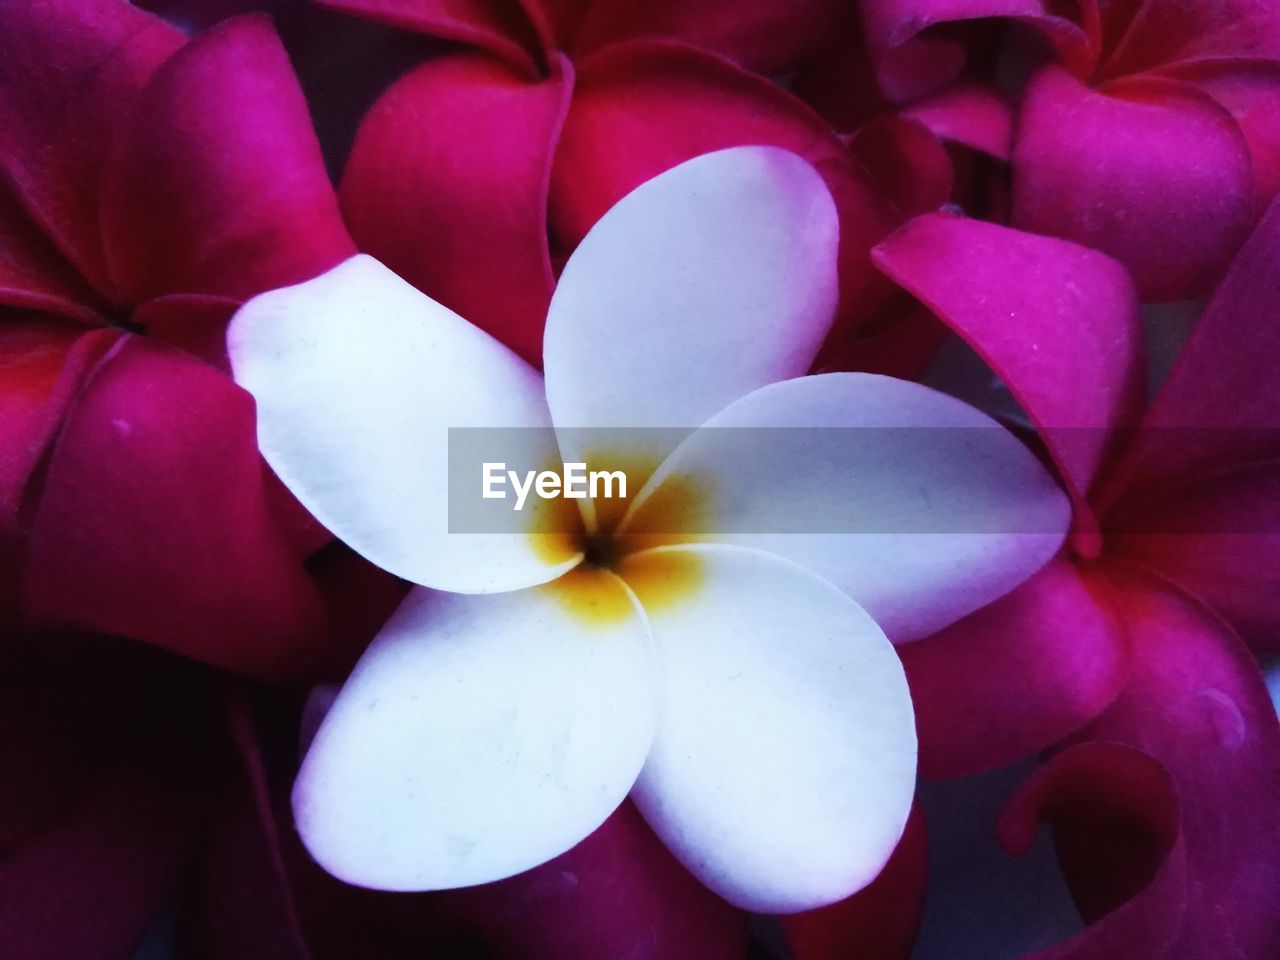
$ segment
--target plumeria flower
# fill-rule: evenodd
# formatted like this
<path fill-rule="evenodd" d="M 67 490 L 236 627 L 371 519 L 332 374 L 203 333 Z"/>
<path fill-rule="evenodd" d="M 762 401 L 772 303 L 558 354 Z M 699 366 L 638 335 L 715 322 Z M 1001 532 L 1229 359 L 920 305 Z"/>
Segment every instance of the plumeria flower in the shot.
<path fill-rule="evenodd" d="M 562 853 L 590 833 L 630 794 L 656 833 L 700 880 L 736 905 L 764 912 L 798 911 L 843 898 L 874 879 L 902 835 L 914 791 L 917 738 L 903 670 L 889 640 L 922 637 L 1006 593 L 1044 564 L 1062 543 L 1070 509 L 1054 481 L 1027 448 L 975 409 L 917 384 L 864 374 L 805 375 L 830 326 L 836 301 L 837 213 L 826 184 L 804 159 L 772 147 L 740 147 L 695 158 L 643 184 L 605 214 L 568 261 L 548 313 L 544 376 L 492 338 L 362 255 L 313 280 L 255 298 L 233 318 L 228 343 L 235 376 L 257 399 L 261 450 L 280 477 L 321 522 L 370 561 L 418 585 L 372 642 L 317 731 L 294 787 L 296 823 L 311 853 L 330 873 L 355 884 L 396 891 L 476 885 L 518 873 Z M 557 430 L 563 459 L 577 461 L 579 428 L 682 427 L 701 424 L 673 449 L 642 451 L 659 466 L 612 527 L 588 507 L 569 538 L 545 533 L 545 511 L 532 506 L 524 531 L 505 534 L 450 533 L 447 497 L 449 427 L 518 427 Z M 974 458 L 950 458 L 932 431 L 896 430 L 885 461 L 868 470 L 852 448 L 808 463 L 805 490 L 838 490 L 843 503 L 920 514 L 974 511 L 974 533 L 751 534 L 732 515 L 789 496 L 778 470 L 716 472 L 716 428 L 866 427 L 981 428 L 997 440 Z M 694 475 L 713 478 L 692 528 L 657 545 L 624 533 L 668 489 Z"/>

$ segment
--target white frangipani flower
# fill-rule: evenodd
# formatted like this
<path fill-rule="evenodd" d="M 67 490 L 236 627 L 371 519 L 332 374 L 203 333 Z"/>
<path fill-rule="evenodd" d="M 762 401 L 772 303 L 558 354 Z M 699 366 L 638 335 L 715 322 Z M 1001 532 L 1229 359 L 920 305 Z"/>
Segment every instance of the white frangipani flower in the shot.
<path fill-rule="evenodd" d="M 657 469 L 619 524 L 596 523 L 591 509 L 567 548 L 536 532 L 546 515 L 533 503 L 522 534 L 460 534 L 448 532 L 448 427 L 560 427 L 561 460 L 581 460 L 573 427 L 840 426 L 995 427 L 982 413 L 920 385 L 864 374 L 805 376 L 829 328 L 836 300 L 837 211 L 821 178 L 804 160 L 776 148 L 750 147 L 709 154 L 676 167 L 635 190 L 598 222 L 567 263 L 547 317 L 544 377 L 490 337 L 362 255 L 312 281 L 255 298 L 234 317 L 228 343 L 236 379 L 257 398 L 260 446 L 272 468 L 322 523 L 372 562 L 418 585 L 372 643 L 317 731 L 294 787 L 296 823 L 311 853 L 334 876 L 389 891 L 440 889 L 495 881 L 555 857 L 594 830 L 629 794 L 660 837 L 697 877 L 737 906 L 764 912 L 800 911 L 843 898 L 874 879 L 900 838 L 914 794 L 916 746 L 912 709 L 902 669 L 890 641 L 929 634 L 1012 589 L 1054 554 L 1067 527 L 1067 502 L 1038 461 L 1008 433 L 981 457 L 959 458 L 930 446 L 926 432 L 900 431 L 886 462 L 911 465 L 911 476 L 861 469 L 855 452 L 812 463 L 805 487 L 844 490 L 848 503 L 945 512 L 951 504 L 1008 520 L 1001 530 L 1044 533 L 752 534 L 740 525 L 721 538 L 698 531 L 646 549 L 617 535 L 691 471 L 717 480 L 699 514 L 704 521 L 787 495 L 780 470 L 718 475 L 714 431 L 696 430 L 677 448 L 640 451 Z"/>

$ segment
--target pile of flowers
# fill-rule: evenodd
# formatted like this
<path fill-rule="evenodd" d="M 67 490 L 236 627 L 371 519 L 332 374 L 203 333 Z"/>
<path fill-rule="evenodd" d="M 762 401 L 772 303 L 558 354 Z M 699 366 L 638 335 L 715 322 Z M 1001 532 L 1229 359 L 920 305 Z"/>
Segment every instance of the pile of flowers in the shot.
<path fill-rule="evenodd" d="M 32 960 L 130 960 L 146 942 L 177 958 L 312 960 L 401 957 L 691 960 L 909 958 L 930 895 L 923 783 L 1021 771 L 991 830 L 1014 858 L 1050 829 L 1080 931 L 1023 956 L 1041 960 L 1274 960 L 1280 952 L 1280 723 L 1266 685 L 1280 646 L 1280 6 L 1249 0 L 26 0 L 0 8 L 0 956 Z M 450 430 L 516 427 L 533 466 L 595 458 L 626 466 L 632 494 L 621 503 L 534 504 L 504 533 L 458 531 L 450 513 Z M 782 529 L 777 505 L 822 503 L 819 527 Z M 780 439 L 742 460 L 743 431 Z M 601 453 L 622 431 L 637 446 Z"/>

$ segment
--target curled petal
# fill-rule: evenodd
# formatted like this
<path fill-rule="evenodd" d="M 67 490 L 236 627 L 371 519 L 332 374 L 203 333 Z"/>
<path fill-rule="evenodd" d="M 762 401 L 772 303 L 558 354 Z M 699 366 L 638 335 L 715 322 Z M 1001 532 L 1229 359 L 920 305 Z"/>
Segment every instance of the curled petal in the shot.
<path fill-rule="evenodd" d="M 1110 960 L 1114 957 L 1154 960 L 1193 954 L 1170 953 L 1188 900 L 1186 847 L 1180 831 L 1177 786 L 1162 765 L 1141 751 L 1117 744 L 1087 742 L 1069 748 L 1053 757 L 1018 788 L 1002 812 L 998 828 L 1001 841 L 1011 853 L 1024 854 L 1032 847 L 1040 821 L 1053 823 L 1064 866 L 1095 878 L 1100 887 L 1077 892 L 1077 900 L 1091 927 L 1062 944 L 1023 956 L 1020 960 Z M 1105 891 L 1106 905 L 1098 903 L 1098 892 Z"/>
<path fill-rule="evenodd" d="M 662 696 L 656 739 L 632 796 L 652 827 L 693 874 L 736 906 L 761 912 L 786 913 L 827 905 L 860 890 L 877 877 L 901 838 L 914 794 L 916 745 L 910 701 L 900 662 L 875 622 L 832 585 L 782 559 L 763 552 L 716 544 L 648 550 L 626 559 L 618 570 L 644 606 L 657 643 Z"/>
<path fill-rule="evenodd" d="M 1011 763 L 1059 742 L 1102 712 L 1119 694 L 1128 678 L 1128 653 L 1123 624 L 1113 610 L 1103 582 L 1059 558 L 1008 595 L 931 637 L 899 647 L 917 711 L 922 777 L 942 779 L 968 776 Z"/>
<path fill-rule="evenodd" d="M 1126 79 L 1092 91 L 1060 68 L 1048 67 L 1031 80 L 1024 99 L 1014 151 L 1014 225 L 1031 231 L 1059 236 L 1110 254 L 1129 268 L 1145 300 L 1172 301 L 1202 294 L 1219 279 L 1252 223 L 1254 190 L 1248 144 L 1236 123 L 1221 105 L 1189 84 L 1158 78 Z"/>
<path fill-rule="evenodd" d="M 1005 18 L 1027 24 L 1040 31 L 1054 46 L 1059 56 L 1074 68 L 1086 71 L 1092 58 L 1085 32 L 1071 21 L 1050 12 L 1051 4 L 1036 0 L 878 0 L 861 4 L 867 39 L 882 91 L 892 100 L 907 101 L 934 92 L 959 76 L 967 60 L 967 52 L 961 41 L 924 32 L 930 27 L 993 18 Z"/>
<path fill-rule="evenodd" d="M 875 248 L 876 265 L 919 299 L 981 355 L 1004 382 L 1040 432 L 1074 498 L 1079 516 L 1091 518 L 1086 496 L 1107 452 L 1113 430 L 1133 424 L 1143 399 L 1142 335 L 1135 292 L 1123 268 L 1108 256 L 1068 243 L 940 213 L 910 222 Z"/>
<path fill-rule="evenodd" d="M 1182 841 L 1185 846 L 1188 893 L 1185 917 L 1169 957 L 1218 957 L 1224 952 L 1250 957 L 1273 956 L 1280 950 L 1280 877 L 1271 867 L 1280 857 L 1280 840 L 1272 814 L 1280 802 L 1280 725 L 1257 664 L 1229 627 L 1195 601 L 1136 569 L 1116 569 L 1122 589 L 1117 592 L 1133 646 L 1133 677 L 1124 694 L 1080 735 L 1082 739 L 1112 741 L 1139 749 L 1161 763 L 1169 772 L 1178 790 Z M 1094 916 L 1115 905 L 1114 870 L 1107 870 L 1106 849 L 1084 836 L 1079 839 L 1083 860 L 1063 861 L 1079 902 Z"/>
<path fill-rule="evenodd" d="M 357 244 L 415 286 L 496 337 L 532 363 L 539 363 L 547 308 L 554 285 L 547 233 L 547 205 L 552 158 L 574 80 L 566 60 L 555 60 L 553 74 L 537 83 L 478 53 L 439 57 L 411 71 L 387 90 L 363 119 L 342 180 L 342 205 Z"/>
<path fill-rule="evenodd" d="M 354 253 L 326 173 L 305 102 L 283 48 L 265 16 L 251 15 L 223 22 L 198 37 L 160 69 L 134 105 L 116 142 L 103 178 L 102 227 L 109 269 L 118 295 L 131 302 L 174 293 L 211 294 L 239 298 L 312 277 Z"/>
<path fill-rule="evenodd" d="M 643 618 L 625 588 L 609 573 L 579 575 L 585 579 L 501 594 L 475 596 L 413 591 L 362 657 L 316 733 L 294 787 L 294 810 L 298 829 L 310 852 L 330 873 L 350 883 L 385 890 L 434 890 L 481 884 L 511 876 L 563 853 L 599 826 L 625 798 L 641 768 L 653 734 L 657 700 L 651 642 Z"/>

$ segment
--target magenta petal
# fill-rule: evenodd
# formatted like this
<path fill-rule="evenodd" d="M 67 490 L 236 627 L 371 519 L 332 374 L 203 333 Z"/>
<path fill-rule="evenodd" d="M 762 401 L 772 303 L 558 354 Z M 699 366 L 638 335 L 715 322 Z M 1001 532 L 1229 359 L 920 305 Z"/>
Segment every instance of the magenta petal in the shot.
<path fill-rule="evenodd" d="M 128 4 L 74 0 L 35 0 L 7 5 L 0 19 L 0 166 L 20 203 L 56 246 L 101 293 L 109 293 L 98 225 L 97 187 L 108 148 L 132 102 L 153 71 L 185 41 L 176 29 Z"/>
<path fill-rule="evenodd" d="M 503 3 L 492 0 L 315 0 L 326 7 L 388 25 L 474 46 L 500 57 L 529 78 L 537 76 L 536 56 L 530 52 L 538 49 L 537 33 L 516 2 Z"/>
<path fill-rule="evenodd" d="M 1047 748 L 1082 727 L 1115 700 L 1128 678 L 1128 653 L 1122 625 L 1113 611 L 1105 585 L 1067 561 L 1056 560 L 1010 594 L 930 638 L 898 646 L 916 707 L 921 776 L 938 780 L 966 776 L 998 767 Z"/>
<path fill-rule="evenodd" d="M 1081 70 L 1087 70 L 1092 58 L 1084 32 L 1071 21 L 1048 12 L 1052 4 L 1036 0 L 878 0 L 861 4 L 867 39 L 883 91 L 894 101 L 907 101 L 934 92 L 957 77 L 968 59 L 964 47 L 955 40 L 923 32 L 933 26 L 991 18 L 1009 18 L 1029 25 L 1043 33 L 1064 61 Z"/>
<path fill-rule="evenodd" d="M 553 169 L 551 208 L 553 234 L 570 250 L 605 211 L 642 182 L 693 156 L 734 146 L 763 145 L 783 147 L 809 160 L 824 177 L 840 212 L 841 329 L 863 322 L 869 309 L 884 297 L 887 285 L 867 263 L 867 250 L 889 230 L 896 218 L 885 201 L 873 191 L 843 143 L 809 108 L 773 83 L 706 53 L 670 43 L 635 42 L 601 51 L 580 66 L 578 86 Z"/>
<path fill-rule="evenodd" d="M 1280 725 L 1258 666 L 1232 631 L 1205 608 L 1152 577 L 1135 571 L 1124 573 L 1122 607 L 1133 649 L 1133 679 L 1122 697 L 1082 733 L 1082 739 L 1113 741 L 1135 747 L 1159 761 L 1170 772 L 1179 794 L 1188 879 L 1187 914 L 1170 957 L 1203 960 L 1228 956 L 1267 958 L 1280 955 L 1280 843 L 1274 813 L 1280 806 Z"/>
<path fill-rule="evenodd" d="M 138 683 L 138 664 L 128 657 L 125 669 L 95 660 L 64 684 L 46 675 L 47 691 L 62 708 L 58 717 L 32 715 L 28 720 L 51 722 L 61 731 L 43 741 L 50 751 L 39 758 L 47 764 L 66 766 L 63 797 L 46 824 L 0 849 L 0 953 L 23 960 L 65 960 L 72 957 L 129 958 L 175 887 L 182 863 L 198 825 L 203 781 L 200 760 L 205 743 L 194 721 L 199 702 L 179 675 L 159 676 Z M 23 770 L 10 767 L 12 756 L 3 756 L 7 777 Z M 17 675 L 30 684 L 39 681 L 24 670 Z"/>
<path fill-rule="evenodd" d="M 1191 83 L 1212 97 L 1231 113 L 1247 141 L 1252 158 L 1255 204 L 1263 210 L 1280 189 L 1280 113 L 1274 106 L 1280 98 L 1280 62 L 1264 61 L 1241 62 L 1212 62 L 1191 64 L 1172 73 L 1179 78 Z"/>
<path fill-rule="evenodd" d="M 1146 0 L 1133 5 L 1136 9 L 1106 68 L 1108 74 L 1133 73 L 1173 64 L 1255 58 L 1260 59 L 1280 57 L 1280 10 L 1265 0 Z M 1104 9 L 1113 4 L 1102 3 Z"/>
<path fill-rule="evenodd" d="M 76 399 L 54 448 L 32 529 L 26 588 L 29 615 L 40 624 L 62 624 L 139 639 L 209 663 L 258 675 L 283 676 L 314 669 L 326 656 L 319 597 L 281 530 L 267 498 L 265 469 L 256 448 L 252 399 L 217 371 L 174 349 L 130 336 L 107 355 Z"/>
<path fill-rule="evenodd" d="M 746 916 L 699 885 L 658 841 L 635 809 L 627 802 L 579 846 L 533 870 L 494 884 L 441 893 L 388 896 L 340 886 L 329 877 L 315 877 L 313 908 L 305 914 L 318 956 L 340 960 L 368 954 L 370 942 L 376 945 L 375 956 L 393 958 L 488 958 L 492 960 L 618 960 L 624 956 L 660 960 L 741 960 L 746 950 Z"/>
<path fill-rule="evenodd" d="M 0 186 L 0 305 L 35 311 L 85 322 L 92 322 L 98 318 L 90 305 L 97 302 L 96 295 L 29 218 L 6 188 Z"/>
<path fill-rule="evenodd" d="M 1211 955 L 1170 953 L 1188 899 L 1186 851 L 1179 831 L 1177 788 L 1168 772 L 1156 761 L 1140 751 L 1119 744 L 1089 742 L 1073 746 L 1054 756 L 1019 787 L 1002 812 L 998 830 L 1002 844 L 1012 853 L 1023 854 L 1032 847 L 1040 821 L 1053 823 L 1063 865 L 1082 883 L 1086 875 L 1097 885 L 1086 894 L 1104 894 L 1095 901 L 1077 891 L 1077 899 L 1090 927 L 1058 946 L 1021 956 L 1020 960 L 1149 960 L 1208 960 Z"/>
<path fill-rule="evenodd" d="M 1275 375 L 1280 358 L 1280 326 L 1270 320 L 1280 314 L 1280 202 L 1275 201 L 1240 252 L 1180 354 L 1171 373 L 1143 419 L 1144 430 L 1137 438 L 1109 487 L 1142 487 L 1181 481 L 1188 477 L 1252 461 L 1280 456 L 1276 430 L 1280 399 L 1280 379 Z"/>
<path fill-rule="evenodd" d="M 1224 616 L 1254 648 L 1280 654 L 1280 460 L 1273 459 L 1231 468 L 1165 489 L 1141 489 L 1120 503 L 1108 516 L 1108 547 L 1117 555 L 1128 557 L 1165 576 Z"/>
<path fill-rule="evenodd" d="M 500 883 L 440 895 L 437 905 L 444 915 L 456 917 L 503 960 L 610 960 L 644 952 L 664 960 L 739 960 L 745 949 L 745 916 L 710 893 L 686 872 L 652 834 L 629 802 L 578 846 L 545 865 Z"/>
<path fill-rule="evenodd" d="M 223 22 L 200 36 L 162 67 L 133 107 L 128 122 L 116 140 L 103 181 L 102 228 L 110 271 L 119 295 L 133 303 L 172 293 L 195 293 L 244 298 L 265 290 L 310 279 L 356 252 L 341 221 L 304 100 L 286 55 L 266 17 L 252 15 Z"/>
<path fill-rule="evenodd" d="M 1014 148 L 1014 225 L 1028 230 L 1062 237 L 1107 252 L 1129 267 L 1145 300 L 1171 301 L 1201 294 L 1215 283 L 1246 234 L 1253 217 L 1253 187 L 1248 144 L 1231 115 L 1213 99 L 1188 84 L 1158 78 L 1119 80 L 1098 91 L 1090 90 L 1065 71 L 1052 66 L 1040 72 L 1027 87 Z"/>
<path fill-rule="evenodd" d="M 644 4 L 629 0 L 595 0 L 587 6 L 586 14 L 572 44 L 578 54 L 624 40 L 664 37 L 687 43 L 734 59 L 749 68 L 765 73 L 779 73 L 794 69 L 833 35 L 833 31 L 846 29 L 843 20 L 846 5 L 838 0 L 795 0 L 785 3 L 767 0 L 648 0 Z"/>
<path fill-rule="evenodd" d="M 547 238 L 547 205 L 552 158 L 572 86 L 571 68 L 561 59 L 551 77 L 536 83 L 483 54 L 457 54 L 436 59 L 408 73 L 385 93 L 364 118 L 342 180 L 342 205 L 358 245 L 410 282 L 537 364 L 541 355 L 543 327 L 554 281 Z"/>
<path fill-rule="evenodd" d="M 852 151 L 880 188 L 907 217 L 935 211 L 951 200 L 954 177 L 951 159 L 938 137 L 923 123 L 903 116 L 887 113 L 862 126 L 851 138 Z"/>
<path fill-rule="evenodd" d="M 1012 149 L 1013 111 L 1007 100 L 992 89 L 977 85 L 955 85 L 930 98 L 913 104 L 902 111 L 903 115 L 924 125 L 942 140 L 961 144 L 1001 160 L 1008 160 Z"/>
<path fill-rule="evenodd" d="M 0 354 L 5 358 L 0 368 L 0 418 L 4 424 L 4 434 L 0 449 L 0 522 L 16 522 L 21 499 L 30 477 L 87 373 L 119 335 L 113 331 L 84 329 L 69 323 L 56 323 L 43 320 L 11 320 L 0 326 Z"/>
<path fill-rule="evenodd" d="M 225 712 L 229 738 L 217 744 L 210 760 L 219 774 L 210 796 L 210 808 L 204 841 L 179 911 L 176 955 L 193 960 L 311 960 L 297 917 L 250 709 L 238 694 L 226 694 Z"/>
<path fill-rule="evenodd" d="M 794 960 L 845 960 L 852 957 L 866 957 L 878 960 L 906 960 L 914 944 L 924 904 L 927 860 L 927 836 L 925 820 L 918 807 L 913 809 L 897 848 L 879 876 L 867 887 L 848 899 L 817 910 L 780 917 L 780 922 Z"/>
<path fill-rule="evenodd" d="M 1069 243 L 945 214 L 933 214 L 911 221 L 877 247 L 872 257 L 880 269 L 929 307 L 988 362 L 1037 426 L 1074 498 L 1079 520 L 1089 516 L 1085 497 L 1106 452 L 1109 430 L 1131 423 L 1143 398 L 1142 341 L 1134 290 L 1121 265 L 1098 253 Z"/>

